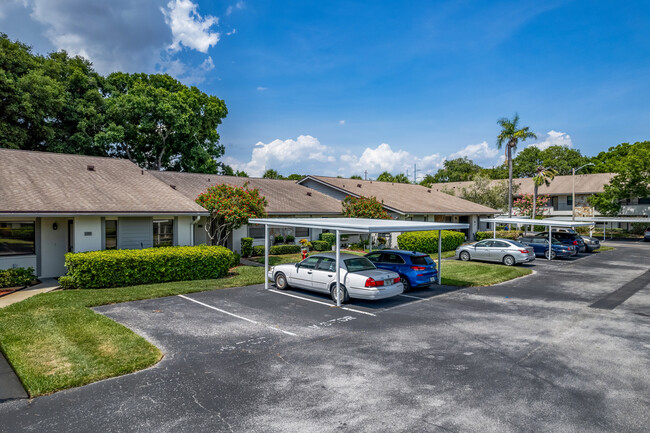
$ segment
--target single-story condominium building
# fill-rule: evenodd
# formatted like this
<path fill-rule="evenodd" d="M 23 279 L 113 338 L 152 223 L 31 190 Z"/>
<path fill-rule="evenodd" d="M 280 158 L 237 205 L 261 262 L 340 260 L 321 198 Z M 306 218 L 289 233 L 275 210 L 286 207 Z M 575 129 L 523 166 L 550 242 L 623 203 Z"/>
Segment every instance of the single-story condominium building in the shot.
<path fill-rule="evenodd" d="M 64 253 L 111 249 L 130 249 L 169 245 L 193 245 L 195 225 L 199 217 L 208 215 L 205 209 L 128 160 L 120 159 L 4 149 L 0 149 L 0 270 L 15 267 L 33 267 L 38 277 L 57 277 L 65 274 Z"/>
<path fill-rule="evenodd" d="M 384 208 L 393 219 L 416 221 L 466 223 L 470 225 L 470 229 L 462 230 L 471 241 L 478 230 L 480 218 L 489 218 L 501 212 L 494 209 L 437 191 L 420 185 L 350 179 L 307 175 L 297 183 L 339 200 L 343 200 L 346 196 L 359 197 L 374 197 L 383 204 Z"/>
<path fill-rule="evenodd" d="M 577 217 L 592 217 L 601 215 L 589 204 L 588 199 L 591 195 L 604 192 L 604 188 L 617 173 L 580 174 L 575 176 L 575 212 Z M 573 178 L 570 174 L 565 176 L 557 176 L 551 181 L 549 186 L 543 185 L 538 188 L 538 194 L 550 196 L 550 200 L 544 210 L 546 215 L 555 216 L 571 216 L 573 211 Z M 650 198 L 632 198 L 624 202 L 619 216 L 638 217 L 648 216 L 650 212 Z M 457 197 L 463 188 L 467 188 L 472 185 L 472 181 L 460 182 L 439 183 L 431 185 L 431 189 L 438 191 L 453 191 Z M 529 194 L 533 194 L 534 188 L 533 178 L 515 178 L 512 184 L 519 186 L 513 196 L 518 197 Z M 507 182 L 507 180 L 494 180 L 490 183 Z"/>
<path fill-rule="evenodd" d="M 218 184 L 226 184 L 239 187 L 246 185 L 249 189 L 258 189 L 261 195 L 265 197 L 267 201 L 266 211 L 269 217 L 342 217 L 342 205 L 340 201 L 319 192 L 304 187 L 291 180 L 282 180 L 228 176 L 167 171 L 151 171 L 152 175 L 188 198 L 194 200 L 211 186 Z M 231 233 L 227 246 L 234 251 L 241 251 L 241 237 L 253 237 L 253 245 L 264 245 L 264 227 L 256 225 L 245 225 Z M 289 235 L 294 236 L 297 243 L 300 239 L 316 240 L 321 231 L 317 229 L 297 228 L 273 228 L 270 232 L 271 236 L 281 235 L 285 237 Z M 195 233 L 195 244 L 211 244 L 205 228 L 206 217 L 202 217 L 198 223 Z"/>

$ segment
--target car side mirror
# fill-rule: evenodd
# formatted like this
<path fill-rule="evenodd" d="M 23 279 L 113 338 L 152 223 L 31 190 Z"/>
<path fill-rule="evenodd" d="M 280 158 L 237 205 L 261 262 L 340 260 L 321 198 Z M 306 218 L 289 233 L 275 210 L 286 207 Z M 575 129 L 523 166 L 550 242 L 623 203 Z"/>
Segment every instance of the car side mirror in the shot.
<path fill-rule="evenodd" d="M 298 268 L 300 267 L 300 263 L 299 262 L 295 264 L 295 267 Z"/>

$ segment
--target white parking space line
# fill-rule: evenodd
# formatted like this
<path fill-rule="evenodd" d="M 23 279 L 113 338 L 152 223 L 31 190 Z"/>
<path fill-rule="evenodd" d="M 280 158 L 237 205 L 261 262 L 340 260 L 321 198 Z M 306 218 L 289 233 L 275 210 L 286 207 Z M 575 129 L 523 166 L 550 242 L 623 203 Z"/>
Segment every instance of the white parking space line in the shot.
<path fill-rule="evenodd" d="M 243 320 L 253 324 L 265 326 L 266 327 L 283 333 L 289 335 L 293 336 L 297 336 L 297 334 L 277 328 L 272 326 L 257 322 L 253 320 L 218 308 L 210 305 L 188 297 L 183 295 L 177 295 L 180 297 L 203 306 L 217 311 L 230 316 Z"/>
<path fill-rule="evenodd" d="M 429 298 L 424 298 L 410 295 L 402 294 L 398 295 L 398 296 L 410 298 L 422 300 L 427 299 Z"/>
<path fill-rule="evenodd" d="M 324 305 L 330 307 L 336 307 L 330 303 L 316 300 L 295 295 L 288 293 L 283 292 L 272 289 L 268 289 L 269 292 L 271 292 L 291 297 L 296 298 L 315 303 Z M 367 312 L 346 307 L 339 307 L 344 310 L 376 317 L 376 315 L 372 313 Z"/>

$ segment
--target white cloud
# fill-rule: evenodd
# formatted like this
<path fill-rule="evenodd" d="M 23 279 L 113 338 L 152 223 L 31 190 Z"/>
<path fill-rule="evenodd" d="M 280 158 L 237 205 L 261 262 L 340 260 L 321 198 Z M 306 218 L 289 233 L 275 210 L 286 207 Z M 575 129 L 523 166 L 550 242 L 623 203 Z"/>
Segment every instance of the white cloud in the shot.
<path fill-rule="evenodd" d="M 243 170 L 252 176 L 261 176 L 265 170 L 272 168 L 283 172 L 287 169 L 293 167 L 301 173 L 305 173 L 307 168 L 312 169 L 317 165 L 321 165 L 325 163 L 333 164 L 337 159 L 331 154 L 331 149 L 326 146 L 321 144 L 318 139 L 309 135 L 301 135 L 295 140 L 290 139 L 286 140 L 281 140 L 277 139 L 267 143 L 260 142 L 256 143 L 249 162 L 243 163 L 231 158 L 227 158 L 225 162 L 237 170 Z M 311 167 L 309 163 L 319 163 Z"/>
<path fill-rule="evenodd" d="M 212 70 L 215 66 L 213 60 L 211 56 L 208 56 L 208 58 L 206 58 L 200 66 L 200 68 L 207 72 L 208 71 Z"/>
<path fill-rule="evenodd" d="M 484 141 L 481 143 L 468 145 L 464 148 L 457 152 L 450 154 L 446 159 L 452 159 L 466 157 L 474 161 L 479 160 L 491 159 L 495 157 L 498 153 L 497 147 L 490 147 L 486 141 Z"/>
<path fill-rule="evenodd" d="M 172 0 L 167 4 L 167 8 L 161 8 L 165 21 L 169 26 L 171 30 L 173 39 L 172 43 L 168 48 L 173 51 L 180 51 L 181 47 L 185 47 L 196 50 L 206 54 L 209 48 L 217 44 L 220 38 L 220 33 L 211 31 L 211 27 L 218 24 L 218 18 L 211 16 L 202 17 L 197 11 L 198 5 L 189 0 Z"/>
<path fill-rule="evenodd" d="M 339 120 L 339 124 L 341 125 L 345 125 L 346 121 L 344 120 Z"/>
<path fill-rule="evenodd" d="M 245 6 L 243 1 L 239 1 L 235 3 L 235 5 L 228 6 L 228 7 L 226 10 L 226 14 L 227 16 L 231 15 L 234 10 L 237 9 L 243 9 L 244 7 Z"/>
<path fill-rule="evenodd" d="M 569 134 L 552 130 L 550 130 L 545 136 L 542 140 L 535 143 L 529 144 L 527 147 L 535 146 L 542 150 L 543 150 L 551 146 L 558 145 L 567 147 L 572 148 L 572 140 Z"/>
<path fill-rule="evenodd" d="M 237 31 L 234 27 L 233 29 L 225 34 L 228 36 L 229 36 L 233 35 L 237 33 Z"/>
<path fill-rule="evenodd" d="M 408 170 L 412 170 L 414 164 L 417 164 L 418 172 L 425 173 L 434 171 L 441 166 L 443 160 L 438 153 L 424 156 L 418 157 L 404 150 L 393 151 L 389 144 L 383 143 L 373 149 L 368 147 L 358 156 L 350 154 L 345 154 L 340 157 L 341 165 L 338 171 L 340 174 L 361 173 L 367 171 L 370 176 L 374 177 L 383 171 L 387 171 L 395 174 L 400 173 L 404 173 Z"/>
<path fill-rule="evenodd" d="M 268 90 L 268 88 L 260 86 L 259 86 L 255 89 L 259 91 L 264 91 Z"/>

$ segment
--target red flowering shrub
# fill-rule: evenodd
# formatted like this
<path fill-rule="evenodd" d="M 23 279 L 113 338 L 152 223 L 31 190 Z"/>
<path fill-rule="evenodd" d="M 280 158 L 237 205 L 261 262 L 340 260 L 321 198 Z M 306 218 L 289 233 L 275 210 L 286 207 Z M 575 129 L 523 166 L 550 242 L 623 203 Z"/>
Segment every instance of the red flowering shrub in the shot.
<path fill-rule="evenodd" d="M 267 203 L 266 199 L 260 194 L 258 189 L 249 189 L 245 187 L 235 187 L 225 184 L 211 186 L 196 198 L 196 202 L 210 212 L 211 214 L 205 227 L 211 239 L 218 245 L 224 245 L 232 231 L 247 223 L 249 218 L 258 218 L 266 216 L 265 207 Z"/>
<path fill-rule="evenodd" d="M 383 205 L 374 197 L 362 197 L 356 198 L 348 195 L 343 201 L 343 213 L 345 217 L 356 218 L 390 219 L 389 214 L 383 209 Z"/>

